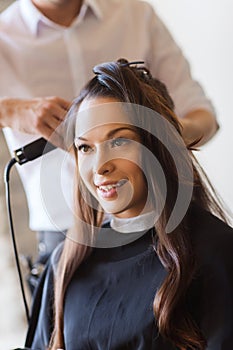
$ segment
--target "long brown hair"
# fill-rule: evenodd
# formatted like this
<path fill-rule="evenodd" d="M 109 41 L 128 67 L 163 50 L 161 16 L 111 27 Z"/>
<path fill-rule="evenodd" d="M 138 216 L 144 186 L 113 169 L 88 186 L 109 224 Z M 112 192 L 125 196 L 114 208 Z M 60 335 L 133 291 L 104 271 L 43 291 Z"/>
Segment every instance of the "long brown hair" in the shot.
<path fill-rule="evenodd" d="M 188 217 L 188 211 L 182 221 L 170 234 L 166 234 L 166 226 L 175 203 L 178 189 L 178 181 L 176 169 L 173 159 L 160 140 L 147 131 L 149 127 L 144 127 L 147 121 L 144 115 L 141 121 L 141 128 L 138 129 L 144 146 L 152 152 L 160 163 L 166 177 L 167 194 L 164 207 L 156 225 L 157 240 L 155 249 L 161 262 L 168 273 L 160 288 L 156 293 L 154 301 L 154 314 L 160 334 L 181 350 L 188 349 L 197 349 L 202 350 L 206 348 L 206 341 L 198 326 L 188 313 L 185 307 L 185 294 L 194 276 L 195 270 L 195 258 L 189 236 L 186 232 Z M 174 112 L 174 105 L 164 84 L 152 77 L 146 68 L 130 64 L 122 59 L 116 62 L 105 63 L 94 68 L 95 76 L 87 84 L 73 104 L 70 114 L 77 112 L 80 104 L 85 98 L 112 97 L 118 101 L 146 107 L 150 110 L 157 112 L 171 124 L 179 135 L 181 135 L 181 127 Z M 91 247 L 66 238 L 55 276 L 54 329 L 50 343 L 50 349 L 64 348 L 63 321 L 65 292 L 69 283 L 75 271 L 79 266 L 91 253 Z M 78 230 L 83 237 L 91 232 L 93 238 L 97 234 L 96 227 L 101 227 L 103 214 L 98 208 L 98 204 L 82 183 L 77 168 L 76 175 L 76 182 L 75 203 L 76 216 L 80 218 Z M 225 216 L 218 202 L 214 197 L 214 192 L 191 152 L 193 145 L 187 146 L 193 173 L 193 184 L 184 177 L 183 181 L 185 186 L 192 186 L 192 191 L 191 203 L 196 202 L 203 208 L 215 213 L 225 221 Z M 145 163 L 148 185 L 152 189 L 151 198 L 158 200 L 159 185 L 155 183 L 155 176 L 150 164 Z M 181 154 L 180 161 L 185 163 L 186 159 Z M 153 129 L 153 124 L 148 126 Z M 175 142 L 172 138 L 171 142 Z"/>

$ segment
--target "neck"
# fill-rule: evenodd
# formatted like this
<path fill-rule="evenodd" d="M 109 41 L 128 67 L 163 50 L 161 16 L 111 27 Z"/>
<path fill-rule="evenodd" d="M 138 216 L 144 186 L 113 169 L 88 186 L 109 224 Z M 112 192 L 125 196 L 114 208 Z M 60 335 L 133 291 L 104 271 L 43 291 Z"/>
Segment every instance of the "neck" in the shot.
<path fill-rule="evenodd" d="M 78 15 L 80 11 L 83 0 L 68 0 L 70 1 L 64 0 L 32 0 L 32 2 L 38 9 L 42 14 L 55 23 L 66 27 L 70 26 L 73 21 Z"/>

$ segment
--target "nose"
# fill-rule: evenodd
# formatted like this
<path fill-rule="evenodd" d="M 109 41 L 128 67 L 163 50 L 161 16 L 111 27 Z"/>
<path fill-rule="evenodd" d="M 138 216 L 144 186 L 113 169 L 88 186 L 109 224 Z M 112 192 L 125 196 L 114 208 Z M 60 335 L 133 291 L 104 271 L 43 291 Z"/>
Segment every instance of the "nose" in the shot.
<path fill-rule="evenodd" d="M 95 174 L 101 175 L 105 175 L 112 172 L 114 168 L 114 159 L 112 159 L 111 154 L 106 148 L 102 147 L 100 147 L 96 152 L 93 166 L 93 170 Z"/>

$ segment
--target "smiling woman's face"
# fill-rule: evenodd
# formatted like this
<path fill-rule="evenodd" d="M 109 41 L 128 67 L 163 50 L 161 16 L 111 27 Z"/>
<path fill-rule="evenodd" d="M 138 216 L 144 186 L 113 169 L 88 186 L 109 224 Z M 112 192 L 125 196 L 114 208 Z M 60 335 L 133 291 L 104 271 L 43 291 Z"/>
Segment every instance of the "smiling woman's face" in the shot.
<path fill-rule="evenodd" d="M 140 167 L 141 161 L 141 152 L 140 137 L 124 112 L 119 102 L 112 98 L 98 98 L 94 99 L 87 99 L 82 102 L 80 106 L 77 121 L 75 142 L 78 152 L 78 163 L 80 175 L 85 185 L 91 193 L 97 200 L 105 211 L 113 214 L 119 217 L 133 217 L 139 215 L 142 211 L 145 205 L 147 198 L 147 187 L 144 175 Z"/>

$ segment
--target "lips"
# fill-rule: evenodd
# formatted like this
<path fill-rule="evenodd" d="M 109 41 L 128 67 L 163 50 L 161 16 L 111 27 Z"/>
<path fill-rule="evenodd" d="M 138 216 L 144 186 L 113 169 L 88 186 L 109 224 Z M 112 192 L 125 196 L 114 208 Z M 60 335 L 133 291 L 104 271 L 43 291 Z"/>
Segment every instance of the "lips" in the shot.
<path fill-rule="evenodd" d="M 97 185 L 96 184 L 97 190 L 97 191 L 101 196 L 101 197 L 105 198 L 109 198 L 114 197 L 117 193 L 117 188 L 119 188 L 125 184 L 128 180 L 124 179 L 121 180 L 113 183 L 107 182 Z"/>

